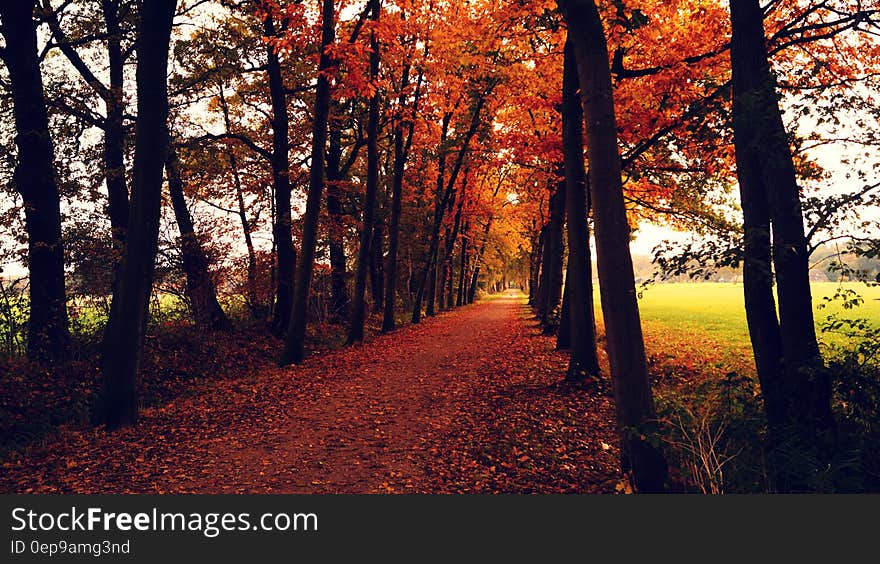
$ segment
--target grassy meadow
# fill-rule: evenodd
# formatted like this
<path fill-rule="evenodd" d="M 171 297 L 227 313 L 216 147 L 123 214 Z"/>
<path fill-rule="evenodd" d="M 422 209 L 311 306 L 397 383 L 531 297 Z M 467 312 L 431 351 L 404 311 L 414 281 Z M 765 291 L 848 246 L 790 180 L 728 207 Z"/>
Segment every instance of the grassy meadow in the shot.
<path fill-rule="evenodd" d="M 743 300 L 743 289 L 741 284 L 725 283 L 670 283 L 666 284 L 656 284 L 643 291 L 639 304 L 642 319 L 647 322 L 664 324 L 672 328 L 688 332 L 695 331 L 705 332 L 725 342 L 733 344 L 749 344 Z M 825 308 L 820 307 L 826 299 L 833 297 L 841 285 L 834 282 L 812 283 L 813 302 L 816 308 L 815 315 L 817 324 L 824 321 L 827 316 L 833 313 L 869 319 L 873 324 L 880 324 L 880 287 L 868 287 L 864 284 L 846 283 L 842 287 L 858 292 L 865 300 L 861 306 L 845 311 L 839 301 L 832 301 Z"/>
<path fill-rule="evenodd" d="M 748 372 L 753 371 L 750 346 L 743 301 L 743 288 L 741 284 L 727 283 L 664 283 L 653 285 L 643 290 L 639 305 L 649 351 L 662 351 L 665 356 L 681 359 L 693 356 L 695 362 L 708 363 L 704 368 L 730 369 Z M 880 327 L 880 287 L 868 287 L 862 283 L 813 283 L 812 290 L 817 326 L 825 321 L 828 315 L 836 313 L 848 318 L 865 318 Z M 845 310 L 839 300 L 834 300 L 824 307 L 826 297 L 833 297 L 840 287 L 857 291 L 864 299 L 864 303 L 857 308 Z M 835 339 L 841 344 L 839 335 L 819 332 L 820 341 L 829 342 Z M 596 295 L 597 313 L 602 315 Z"/>

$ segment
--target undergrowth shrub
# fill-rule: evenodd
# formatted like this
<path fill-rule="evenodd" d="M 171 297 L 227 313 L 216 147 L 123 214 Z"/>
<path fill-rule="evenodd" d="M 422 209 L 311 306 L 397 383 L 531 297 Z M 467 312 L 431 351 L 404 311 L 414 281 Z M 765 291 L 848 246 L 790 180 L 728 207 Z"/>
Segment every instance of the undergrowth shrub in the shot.
<path fill-rule="evenodd" d="M 669 385 L 658 389 L 657 400 L 660 440 L 664 443 L 672 477 L 680 491 L 710 493 L 768 493 L 782 491 L 821 493 L 880 492 L 880 329 L 866 319 L 835 313 L 818 322 L 826 368 L 833 383 L 832 405 L 837 426 L 833 433 L 813 439 L 813 445 L 797 440 L 797 432 L 781 430 L 770 441 L 757 382 L 752 378 L 732 372 L 721 379 L 698 373 L 688 375 L 689 386 Z M 855 310 L 865 301 L 851 289 L 841 288 L 835 295 L 825 299 L 819 310 L 835 301 L 845 313 Z"/>
<path fill-rule="evenodd" d="M 660 439 L 664 444 L 672 478 L 679 490 L 686 492 L 711 494 L 764 491 L 766 484 L 766 474 L 762 449 L 766 428 L 756 383 L 749 377 L 731 371 L 722 379 L 705 379 L 689 391 L 677 390 L 672 393 L 659 393 L 657 399 Z"/>
<path fill-rule="evenodd" d="M 862 491 L 880 491 L 880 329 L 865 319 L 850 319 L 837 315 L 830 315 L 820 327 L 823 333 L 836 335 L 824 345 L 824 352 L 832 377 L 834 396 L 833 406 L 838 423 L 838 432 L 841 448 L 851 453 L 856 467 L 855 476 L 861 481 L 853 488 Z"/>

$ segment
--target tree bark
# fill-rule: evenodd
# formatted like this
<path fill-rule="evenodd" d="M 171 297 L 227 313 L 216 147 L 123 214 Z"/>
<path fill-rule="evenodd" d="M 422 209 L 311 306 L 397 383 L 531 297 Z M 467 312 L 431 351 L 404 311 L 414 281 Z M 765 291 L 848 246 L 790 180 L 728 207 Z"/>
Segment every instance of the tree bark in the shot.
<path fill-rule="evenodd" d="M 280 362 L 282 366 L 301 363 L 305 357 L 304 347 L 308 313 L 308 303 L 313 269 L 325 168 L 325 149 L 327 138 L 327 127 L 330 104 L 330 86 L 326 71 L 330 68 L 332 63 L 328 50 L 335 40 L 334 4 L 333 0 L 323 0 L 322 9 L 322 38 L 313 119 L 311 161 L 310 180 L 303 226 L 301 249 L 294 290 L 293 309 Z"/>
<path fill-rule="evenodd" d="M 543 242 L 539 258 L 540 272 L 538 279 L 538 283 L 534 306 L 538 319 L 544 320 L 545 314 L 545 307 L 547 303 L 548 295 L 551 256 L 551 248 L 550 225 L 548 222 L 542 230 Z"/>
<path fill-rule="evenodd" d="M 428 259 L 419 279 L 413 308 L 412 323 L 419 323 L 421 319 L 421 308 L 429 275 L 433 273 L 432 279 L 436 281 L 436 264 L 439 247 L 440 231 L 445 210 L 454 191 L 454 187 L 468 151 L 472 138 L 476 134 L 480 121 L 481 112 L 489 92 L 487 92 L 478 99 L 472 111 L 470 126 L 464 137 L 451 173 L 446 183 L 446 188 L 442 189 L 443 178 L 442 173 L 438 179 L 438 190 L 442 190 L 442 200 L 435 208 L 435 214 L 428 253 Z M 444 119 L 444 132 L 449 123 L 449 119 Z"/>
<path fill-rule="evenodd" d="M 384 260 L 383 256 L 384 252 L 384 231 L 382 223 L 377 221 L 374 226 L 371 247 L 369 274 L 372 306 L 374 313 L 382 313 L 384 304 Z"/>
<path fill-rule="evenodd" d="M 125 246 L 103 343 L 102 369 L 104 384 L 101 405 L 101 419 L 110 429 L 136 422 L 138 414 L 137 386 L 157 250 L 162 186 L 162 174 L 168 151 L 168 129 L 167 64 L 170 35 L 177 0 L 156 0 L 140 3 L 140 29 L 137 48 L 137 71 L 138 113 L 130 213 Z"/>
<path fill-rule="evenodd" d="M 648 374 L 629 245 L 630 233 L 623 193 L 612 85 L 606 39 L 597 7 L 593 0 L 557 0 L 568 26 L 577 68 L 586 127 L 587 152 L 590 170 L 590 185 L 594 214 L 601 296 L 606 331 L 607 345 L 621 444 L 622 463 L 625 472 L 631 472 L 634 488 L 641 492 L 663 492 L 667 478 L 667 467 L 662 452 L 646 436 L 656 417 Z"/>
<path fill-rule="evenodd" d="M 490 233 L 493 220 L 493 216 L 490 216 L 485 226 L 484 227 L 483 238 L 480 248 L 474 260 L 475 264 L 468 289 L 467 302 L 469 305 L 475 301 L 481 267 L 482 258 L 485 252 L 489 233 Z"/>
<path fill-rule="evenodd" d="M 819 351 L 815 330 L 808 270 L 808 255 L 796 174 L 766 48 L 762 8 L 757 0 L 731 0 L 732 41 L 731 45 L 734 139 L 745 229 L 745 252 L 744 285 L 748 323 L 769 424 L 776 429 L 793 424 L 800 438 L 812 443 L 823 433 L 835 428 L 831 406 L 831 383 Z M 776 273 L 779 314 L 778 320 L 772 292 L 771 250 Z"/>
<path fill-rule="evenodd" d="M 439 274 L 438 268 L 439 256 L 439 230 L 438 233 L 438 248 L 434 249 L 432 254 L 429 260 L 431 265 L 430 270 L 426 300 L 425 311 L 425 315 L 431 317 L 436 315 L 437 281 Z"/>
<path fill-rule="evenodd" d="M 49 0 L 43 0 L 42 4 L 44 15 L 58 47 L 87 84 L 104 101 L 106 118 L 100 126 L 104 133 L 103 151 L 105 170 L 105 180 L 108 192 L 108 214 L 114 246 L 119 255 L 116 259 L 117 266 L 122 253 L 129 212 L 128 194 L 125 175 L 124 150 L 125 139 L 124 120 L 124 71 L 125 57 L 121 44 L 123 32 L 120 23 L 120 0 L 101 0 L 102 15 L 105 23 L 109 82 L 109 87 L 104 84 L 80 56 L 74 45 L 65 34 L 55 10 Z"/>
<path fill-rule="evenodd" d="M 565 195 L 566 186 L 564 180 L 558 183 L 556 191 L 550 200 L 550 218 L 547 234 L 547 260 L 545 264 L 547 271 L 545 282 L 546 286 L 543 293 L 542 322 L 547 327 L 550 323 L 550 317 L 559 305 L 562 296 L 564 249 L 563 229 L 565 222 Z"/>
<path fill-rule="evenodd" d="M 529 298 L 528 304 L 536 309 L 540 302 L 540 298 L 542 287 L 540 282 L 544 271 L 542 267 L 545 255 L 546 241 L 546 226 L 543 226 L 538 233 L 537 240 L 533 247 L 530 257 Z"/>
<path fill-rule="evenodd" d="M 571 333 L 572 335 L 570 292 L 571 268 L 570 258 L 566 266 L 566 281 L 564 286 L 559 324 L 557 332 L 556 346 L 556 350 L 569 350 L 571 346 Z"/>
<path fill-rule="evenodd" d="M 402 124 L 398 124 L 394 132 L 394 156 L 392 178 L 391 211 L 390 209 L 388 240 L 388 254 L 385 271 L 385 290 L 382 333 L 394 331 L 396 324 L 395 315 L 396 287 L 398 275 L 398 259 L 400 220 L 402 209 L 402 197 L 406 160 L 404 137 Z M 408 81 L 404 78 L 402 82 L 405 86 Z"/>
<path fill-rule="evenodd" d="M 344 221 L 339 183 L 342 179 L 340 169 L 342 154 L 341 130 L 338 124 L 338 119 L 331 119 L 328 150 L 326 159 L 327 169 L 327 208 L 329 224 L 329 248 L 331 271 L 331 317 L 334 321 L 349 320 L 349 296 L 346 282 L 347 274 L 347 260 L 344 245 Z"/>
<path fill-rule="evenodd" d="M 591 271 L 589 215 L 590 201 L 589 185 L 584 163 L 583 140 L 583 113 L 578 94 L 580 89 L 573 46 L 570 40 L 565 44 L 562 103 L 562 140 L 563 146 L 569 252 L 565 290 L 567 306 L 564 302 L 557 348 L 570 350 L 570 360 L 567 376 L 568 381 L 576 381 L 598 376 L 600 372 L 598 361 L 592 295 L 592 275 Z"/>
<path fill-rule="evenodd" d="M 227 145 L 226 150 L 229 167 L 233 181 L 239 218 L 243 231 L 248 260 L 247 264 L 245 297 L 249 308 L 254 319 L 261 320 L 265 318 L 266 310 L 265 305 L 260 303 L 257 292 L 257 265 L 256 254 L 252 236 L 252 226 L 248 218 L 242 183 L 238 168 L 238 163 L 235 151 L 231 145 Z M 228 106 L 222 81 L 218 86 L 218 96 L 224 121 L 224 129 L 226 134 L 231 133 L 231 123 Z"/>
<path fill-rule="evenodd" d="M 351 321 L 347 340 L 349 344 L 362 341 L 364 337 L 364 326 L 366 314 L 366 286 L 371 257 L 371 247 L 374 239 L 375 219 L 379 178 L 379 157 L 378 146 L 380 97 L 378 92 L 374 92 L 369 102 L 369 113 L 367 131 L 367 150 L 368 154 L 366 190 L 364 199 L 363 220 L 355 280 L 355 291 L 352 302 Z M 371 32 L 370 75 L 371 81 L 375 81 L 378 76 L 379 66 L 379 44 L 375 31 Z M 379 0 L 370 0 L 371 21 L 375 22 L 379 20 L 380 6 Z"/>
<path fill-rule="evenodd" d="M 104 155 L 106 171 L 106 184 L 108 192 L 108 212 L 114 239 L 121 254 L 123 246 L 129 211 L 128 192 L 126 181 L 124 155 L 125 140 L 124 117 L 124 57 L 121 45 L 122 33 L 119 20 L 119 0 L 102 0 L 103 13 L 108 36 L 107 43 L 109 82 L 108 97 L 105 102 L 107 116 L 106 121 L 104 145 Z"/>
<path fill-rule="evenodd" d="M 462 212 L 466 193 L 469 172 L 467 169 L 463 178 L 463 182 L 454 217 L 452 229 L 447 229 L 445 244 L 445 248 L 440 291 L 441 296 L 440 307 L 442 311 L 453 307 L 452 299 L 453 267 L 454 251 L 460 228 Z"/>
<path fill-rule="evenodd" d="M 179 161 L 175 150 L 170 148 L 165 166 L 171 203 L 180 235 L 180 243 L 182 267 L 186 277 L 186 293 L 190 303 L 192 316 L 197 328 L 202 331 L 229 330 L 232 326 L 217 299 L 215 285 L 210 275 L 208 259 L 195 232 L 193 222 L 186 203 L 179 166 Z"/>
<path fill-rule="evenodd" d="M 461 307 L 464 303 L 466 292 L 465 286 L 467 278 L 468 263 L 469 257 L 469 233 L 470 225 L 467 221 L 462 230 L 462 235 L 460 241 L 460 260 L 459 277 L 455 302 L 456 306 Z"/>
<path fill-rule="evenodd" d="M 0 2 L 0 30 L 6 42 L 4 60 L 9 73 L 16 133 L 15 140 L 18 152 L 13 182 L 23 201 L 28 241 L 29 295 L 30 311 L 27 352 L 30 359 L 53 362 L 64 360 L 68 353 L 69 342 L 64 269 L 64 256 L 61 226 L 60 198 L 54 171 L 54 148 L 49 130 L 49 124 L 37 49 L 37 31 L 33 15 L 35 2 L 31 1 Z"/>
<path fill-rule="evenodd" d="M 271 158 L 276 213 L 273 231 L 277 261 L 275 300 L 272 323 L 273 332 L 277 335 L 283 335 L 289 326 L 293 300 L 296 257 L 292 239 L 291 208 L 291 191 L 289 175 L 289 119 L 287 111 L 287 101 L 280 61 L 277 52 L 270 44 L 267 48 L 267 70 L 272 108 L 272 130 L 273 148 Z M 264 32 L 267 37 L 273 37 L 277 34 L 271 13 L 264 19 Z"/>
<path fill-rule="evenodd" d="M 399 122 L 395 127 L 393 137 L 393 154 L 391 200 L 388 236 L 388 254 L 385 269 L 384 307 L 383 314 L 382 333 L 393 331 L 396 327 L 395 313 L 396 309 L 396 289 L 399 276 L 398 269 L 398 258 L 400 239 L 400 223 L 402 208 L 403 185 L 406 167 L 407 156 L 407 144 L 405 140 L 404 128 L 408 126 Z M 402 88 L 408 86 L 409 67 L 404 70 L 402 81 Z M 409 140 L 412 140 L 413 122 L 408 124 L 409 130 Z M 402 94 L 399 100 L 401 106 L 405 98 Z"/>
<path fill-rule="evenodd" d="M 398 277 L 399 228 L 402 209 L 402 198 L 403 186 L 406 164 L 412 144 L 415 124 L 422 92 L 423 75 L 420 71 L 417 81 L 410 119 L 405 122 L 399 122 L 396 126 L 394 132 L 394 149 L 392 171 L 392 195 L 389 222 L 388 245 L 388 254 L 385 271 L 385 294 L 382 333 L 394 330 L 396 322 L 395 315 L 396 286 Z M 401 83 L 402 90 L 409 86 L 410 67 L 406 66 L 402 74 Z M 400 95 L 398 102 L 401 107 L 406 103 L 406 93 Z"/>
<path fill-rule="evenodd" d="M 240 176 L 237 169 L 237 162 L 233 149 L 229 148 L 229 157 L 231 172 L 235 189 L 238 216 L 243 232 L 247 254 L 246 288 L 245 293 L 248 306 L 254 319 L 260 320 L 265 319 L 267 311 L 266 304 L 261 304 L 257 292 L 257 264 L 256 253 L 253 241 L 251 224 L 247 214 L 247 208 L 244 197 Z"/>

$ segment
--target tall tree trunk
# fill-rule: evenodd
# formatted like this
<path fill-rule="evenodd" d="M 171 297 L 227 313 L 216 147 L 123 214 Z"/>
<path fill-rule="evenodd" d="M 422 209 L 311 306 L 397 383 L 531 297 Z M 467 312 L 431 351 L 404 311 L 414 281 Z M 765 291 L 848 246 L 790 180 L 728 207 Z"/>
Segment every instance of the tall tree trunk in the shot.
<path fill-rule="evenodd" d="M 404 134 L 402 124 L 398 124 L 394 133 L 394 157 L 392 177 L 392 191 L 388 238 L 388 254 L 385 272 L 385 291 L 382 333 L 394 331 L 396 323 L 395 316 L 396 288 L 398 276 L 398 259 L 400 220 L 402 209 L 402 195 L 406 161 L 406 156 L 404 152 Z M 404 84 L 408 81 L 404 80 Z"/>
<path fill-rule="evenodd" d="M 197 327 L 202 331 L 223 330 L 231 329 L 231 323 L 217 300 L 216 288 L 209 272 L 209 261 L 196 234 L 191 216 L 187 207 L 177 155 L 175 149 L 170 149 L 165 166 L 171 203 L 180 235 L 180 244 L 182 265 L 186 278 L 186 293 L 191 305 L 193 319 Z"/>
<path fill-rule="evenodd" d="M 567 23 L 576 61 L 586 126 L 585 130 L 590 173 L 590 185 L 594 214 L 601 296 L 606 332 L 608 353 L 621 442 L 624 471 L 632 472 L 634 489 L 641 492 L 663 492 L 667 478 L 667 467 L 662 452 L 646 436 L 655 416 L 636 295 L 632 261 L 629 248 L 630 234 L 623 194 L 612 86 L 606 39 L 597 7 L 593 0 L 557 0 Z"/>
<path fill-rule="evenodd" d="M 334 4 L 333 0 L 323 0 L 322 9 L 322 39 L 313 117 L 310 179 L 303 225 L 301 248 L 294 289 L 293 309 L 283 351 L 279 362 L 282 366 L 301 363 L 305 357 L 304 347 L 308 313 L 308 303 L 313 269 L 325 169 L 325 150 L 327 138 L 327 128 L 330 105 L 330 85 L 326 72 L 331 66 L 332 62 L 328 50 L 335 40 Z"/>
<path fill-rule="evenodd" d="M 252 234 L 252 226 L 247 215 L 247 210 L 240 178 L 237 167 L 234 153 L 230 147 L 229 156 L 236 195 L 237 211 L 243 232 L 247 254 L 246 288 L 245 293 L 248 306 L 254 319 L 261 320 L 265 318 L 267 308 L 260 302 L 257 291 L 257 265 L 256 254 Z"/>
<path fill-rule="evenodd" d="M 834 421 L 831 409 L 831 383 L 821 357 L 816 338 L 808 271 L 808 257 L 798 185 L 790 147 L 779 106 L 775 81 L 768 61 L 763 24 L 763 12 L 757 0 L 731 0 L 732 39 L 731 44 L 734 138 L 745 228 L 746 252 L 744 275 L 748 321 L 769 424 L 778 427 L 792 423 L 802 438 L 813 443 L 817 438 L 817 432 L 833 430 Z M 771 233 L 779 303 L 778 324 L 773 300 L 770 264 Z"/>
<path fill-rule="evenodd" d="M 384 256 L 384 230 L 381 222 L 377 222 L 374 226 L 371 247 L 369 270 L 369 274 L 371 294 L 371 299 L 374 313 L 379 313 L 383 311 L 384 301 Z"/>
<path fill-rule="evenodd" d="M 326 159 L 327 171 L 327 207 L 329 226 L 329 248 L 331 271 L 331 318 L 336 322 L 349 319 L 349 296 L 346 282 L 347 274 L 347 261 L 344 245 L 344 222 L 340 187 L 341 175 L 340 166 L 342 155 L 341 129 L 337 119 L 331 119 L 328 150 Z"/>
<path fill-rule="evenodd" d="M 293 300 L 296 259 L 291 230 L 291 191 L 289 175 L 289 122 L 286 93 L 278 54 L 272 46 L 267 46 L 267 69 L 272 110 L 273 147 L 271 160 L 276 212 L 273 230 L 277 262 L 275 301 L 272 323 L 273 332 L 277 335 L 282 335 L 289 326 Z M 275 37 L 277 32 L 271 13 L 264 19 L 264 32 L 267 37 Z"/>
<path fill-rule="evenodd" d="M 420 72 L 417 81 L 410 119 L 405 122 L 400 122 L 395 126 L 394 135 L 394 149 L 392 171 L 392 193 L 388 240 L 388 255 L 385 271 L 386 281 L 382 333 L 394 330 L 396 322 L 395 313 L 396 287 L 398 276 L 399 228 L 402 208 L 402 193 L 406 164 L 413 140 L 414 128 L 422 93 L 423 73 Z M 410 67 L 406 66 L 402 74 L 401 83 L 402 90 L 409 86 Z M 397 101 L 402 108 L 406 101 L 406 94 L 402 93 Z"/>
<path fill-rule="evenodd" d="M 104 384 L 101 406 L 101 419 L 111 428 L 134 423 L 138 417 L 137 385 L 157 250 L 163 170 L 168 150 L 168 130 L 167 63 L 172 22 L 177 0 L 154 0 L 139 3 L 140 27 L 137 49 L 137 74 L 138 112 L 130 214 L 125 246 L 103 344 L 102 368 Z"/>
<path fill-rule="evenodd" d="M 540 301 L 541 287 L 541 278 L 544 270 L 542 267 L 546 244 L 546 225 L 539 231 L 536 243 L 534 244 L 530 259 L 529 294 L 529 304 L 533 307 L 537 307 Z"/>
<path fill-rule="evenodd" d="M 393 144 L 392 188 L 388 238 L 388 254 L 385 272 L 385 291 L 382 332 L 386 333 L 394 330 L 396 326 L 395 312 L 396 306 L 396 288 L 398 277 L 398 261 L 400 222 L 402 207 L 402 201 L 403 185 L 407 158 L 404 128 L 409 126 L 409 139 L 412 139 L 413 123 L 408 124 L 399 123 L 395 126 Z M 402 87 L 408 86 L 408 66 L 402 78 Z M 400 96 L 400 103 L 404 101 L 404 96 Z"/>
<path fill-rule="evenodd" d="M 36 25 L 33 16 L 35 1 L 0 2 L 0 29 L 5 40 L 4 60 L 9 73 L 12 94 L 18 158 L 13 177 L 15 188 L 22 195 L 28 240 L 29 295 L 30 311 L 27 349 L 28 357 L 34 360 L 61 361 L 67 356 L 69 342 L 64 269 L 64 257 L 61 226 L 60 199 L 54 172 L 54 149 L 49 130 L 48 115 L 38 57 Z"/>
<path fill-rule="evenodd" d="M 569 251 L 563 311 L 557 343 L 558 349 L 570 349 L 570 362 L 566 378 L 575 381 L 599 375 L 593 303 L 589 218 L 591 199 L 584 163 L 583 140 L 583 113 L 578 93 L 580 89 L 575 56 L 572 43 L 569 39 L 565 44 L 562 101 L 562 128 Z"/>
<path fill-rule="evenodd" d="M 445 251 L 451 247 L 454 251 L 455 240 L 452 236 L 452 229 L 448 226 L 445 230 L 442 261 L 440 263 L 438 273 L 438 282 L 437 305 L 439 312 L 448 309 L 447 294 L 448 284 L 451 278 L 452 256 L 451 252 Z"/>
<path fill-rule="evenodd" d="M 124 152 L 125 133 L 124 128 L 124 71 L 125 57 L 121 44 L 123 34 L 120 23 L 120 0 L 101 0 L 101 8 L 106 30 L 106 43 L 109 81 L 109 87 L 102 82 L 80 56 L 73 41 L 69 40 L 62 28 L 58 13 L 49 0 L 42 0 L 44 18 L 54 37 L 54 41 L 83 79 L 105 104 L 106 118 L 100 126 L 104 133 L 104 152 L 105 179 L 108 192 L 108 210 L 114 247 L 119 256 L 115 262 L 118 268 L 118 259 L 121 255 L 128 220 L 129 206 L 125 175 Z"/>
<path fill-rule="evenodd" d="M 439 274 L 438 266 L 439 258 L 439 232 L 438 234 L 438 248 L 434 250 L 432 255 L 429 260 L 431 265 L 430 276 L 428 283 L 428 287 L 426 299 L 425 315 L 431 317 L 436 315 L 437 281 Z"/>
<path fill-rule="evenodd" d="M 125 138 L 124 119 L 125 104 L 124 99 L 124 67 L 125 59 L 121 45 L 122 33 L 119 20 L 119 0 L 102 0 L 102 7 L 107 33 L 107 45 L 109 81 L 108 97 L 105 102 L 107 116 L 104 134 L 104 156 L 106 172 L 106 184 L 108 192 L 108 211 L 113 237 L 120 255 L 122 251 L 129 212 L 128 192 L 126 181 L 124 155 Z"/>
<path fill-rule="evenodd" d="M 483 238 L 480 248 L 475 257 L 474 262 L 475 264 L 468 289 L 467 298 L 467 303 L 470 304 L 475 301 L 481 267 L 481 262 L 485 252 L 489 233 L 490 233 L 494 217 L 490 216 L 485 226 L 484 227 Z"/>
<path fill-rule="evenodd" d="M 421 319 L 421 307 L 429 275 L 433 273 L 432 280 L 436 281 L 436 266 L 439 247 L 440 232 L 446 207 L 454 191 L 454 187 L 469 149 L 471 140 L 476 133 L 479 126 L 482 109 L 490 92 L 486 93 L 478 99 L 472 111 L 470 127 L 466 133 L 449 177 L 446 181 L 446 188 L 442 188 L 443 178 L 442 173 L 438 179 L 438 188 L 442 193 L 442 200 L 435 208 L 435 214 L 428 253 L 428 260 L 417 282 L 417 289 L 413 307 L 412 322 L 419 323 Z M 451 115 L 444 119 L 444 133 L 448 126 Z"/>
<path fill-rule="evenodd" d="M 227 145 L 226 149 L 227 157 L 235 191 L 239 219 L 243 230 L 248 259 L 246 276 L 247 276 L 245 295 L 248 306 L 254 319 L 261 320 L 265 318 L 265 312 L 264 305 L 260 303 L 257 293 L 257 270 L 256 253 L 252 236 L 252 226 L 247 215 L 247 210 L 236 153 L 231 145 Z M 220 83 L 218 89 L 218 96 L 223 117 L 225 133 L 229 134 L 231 130 L 231 122 L 229 114 L 229 109 L 225 95 L 224 86 Z"/>
<path fill-rule="evenodd" d="M 460 228 L 463 205 L 465 200 L 467 184 L 469 173 L 466 169 L 463 182 L 451 230 L 447 229 L 445 249 L 440 290 L 441 296 L 441 309 L 450 309 L 452 306 L 452 290 L 453 268 L 454 250 Z"/>
<path fill-rule="evenodd" d="M 566 266 L 566 281 L 564 286 L 560 316 L 556 342 L 556 350 L 569 350 L 571 347 L 571 337 L 572 333 L 570 293 L 571 267 L 570 258 Z"/>
<path fill-rule="evenodd" d="M 470 225 L 467 221 L 462 230 L 460 249 L 460 260 L 459 277 L 455 304 L 459 307 L 463 305 L 466 293 L 465 285 L 467 279 L 467 275 L 469 255 L 469 233 Z"/>
<path fill-rule="evenodd" d="M 567 378 L 574 381 L 599 374 L 599 359 L 596 349 L 596 321 L 593 306 L 593 281 L 592 258 L 590 252 L 590 189 L 584 162 L 583 130 L 584 116 L 578 93 L 580 88 L 574 51 L 571 41 L 566 41 L 562 88 L 562 146 L 564 165 L 568 235 L 568 261 L 565 280 L 565 294 L 556 345 L 557 349 L 571 349 Z"/>
<path fill-rule="evenodd" d="M 564 252 L 564 246 L 563 229 L 565 224 L 566 194 L 566 186 L 564 180 L 558 183 L 556 191 L 550 201 L 550 221 L 548 227 L 548 253 L 546 284 L 544 291 L 544 303 L 542 309 L 542 323 L 547 327 L 550 323 L 550 318 L 559 305 L 562 295 Z"/>
<path fill-rule="evenodd" d="M 439 146 L 438 171 L 436 182 L 435 203 L 435 214 L 442 206 L 448 206 L 444 203 L 445 191 L 445 178 L 447 159 L 447 155 L 444 147 L 446 143 L 450 124 L 453 116 L 453 112 L 447 112 L 443 119 Z M 435 316 L 436 285 L 438 273 L 437 266 L 439 259 L 439 240 L 437 249 L 431 252 L 426 263 L 430 265 L 427 298 L 425 312 L 427 316 Z M 445 214 L 446 208 L 444 207 L 440 214 Z M 455 194 L 450 194 L 451 199 Z"/>
<path fill-rule="evenodd" d="M 349 344 L 362 341 L 364 337 L 364 326 L 366 314 L 365 293 L 374 234 L 379 178 L 379 157 L 378 146 L 380 99 L 378 92 L 374 92 L 369 102 L 369 114 L 367 130 L 367 148 L 368 156 L 366 190 L 364 201 L 363 220 L 355 280 L 355 291 L 352 303 L 351 322 L 347 340 Z M 379 64 L 379 44 L 375 31 L 371 32 L 370 75 L 371 82 L 378 78 Z M 369 0 L 372 22 L 379 20 L 380 4 L 379 0 Z"/>
<path fill-rule="evenodd" d="M 539 256 L 540 272 L 538 279 L 538 284 L 534 307 L 539 319 L 543 319 L 545 314 L 545 306 L 547 302 L 549 279 L 551 268 L 550 264 L 551 260 L 551 246 L 550 225 L 548 222 L 542 230 L 543 242 L 541 248 L 541 252 Z"/>

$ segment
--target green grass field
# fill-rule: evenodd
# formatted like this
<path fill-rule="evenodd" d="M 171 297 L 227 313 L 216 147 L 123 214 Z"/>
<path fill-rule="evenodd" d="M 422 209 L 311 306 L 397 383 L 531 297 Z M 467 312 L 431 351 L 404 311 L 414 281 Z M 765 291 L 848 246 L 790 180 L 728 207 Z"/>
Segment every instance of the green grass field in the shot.
<path fill-rule="evenodd" d="M 748 346 L 749 340 L 743 302 L 743 288 L 741 284 L 723 283 L 671 283 L 653 285 L 644 291 L 639 303 L 642 318 L 648 327 L 661 325 L 670 330 L 688 334 L 702 334 L 722 344 L 733 346 Z M 825 320 L 829 314 L 838 313 L 847 317 L 868 319 L 875 325 L 880 325 L 880 287 L 868 287 L 864 284 L 850 283 L 842 285 L 859 293 L 866 300 L 860 307 L 844 311 L 839 301 L 833 302 L 824 308 L 817 307 L 826 301 L 822 298 L 834 296 L 840 284 L 829 282 L 825 283 L 813 283 L 812 288 L 813 300 L 816 307 L 815 316 L 817 324 Z M 829 335 L 820 335 L 820 339 L 828 339 Z"/>

